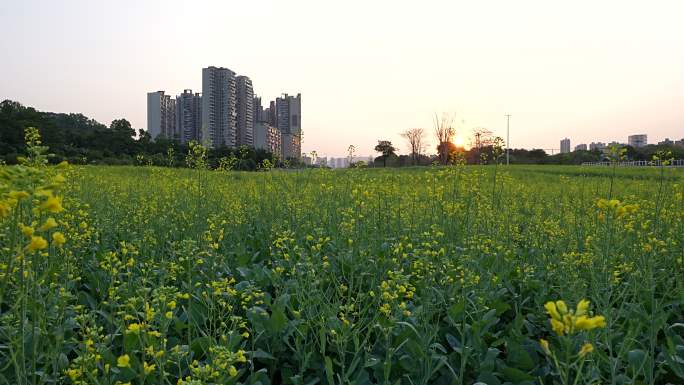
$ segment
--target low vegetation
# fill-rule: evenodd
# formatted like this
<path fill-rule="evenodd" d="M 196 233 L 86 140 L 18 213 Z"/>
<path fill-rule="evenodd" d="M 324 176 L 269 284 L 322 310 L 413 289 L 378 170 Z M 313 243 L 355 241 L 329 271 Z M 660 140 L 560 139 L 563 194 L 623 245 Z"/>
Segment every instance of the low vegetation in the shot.
<path fill-rule="evenodd" d="M 388 169 L 304 170 L 253 173 L 206 170 L 206 152 L 194 146 L 185 160 L 195 168 L 48 165 L 38 132 L 27 130 L 27 155 L 19 165 L 0 167 L 0 384 L 475 384 L 678 384 L 684 382 L 684 189 L 682 171 L 664 168 L 644 170 L 550 166 L 465 166 Z"/>

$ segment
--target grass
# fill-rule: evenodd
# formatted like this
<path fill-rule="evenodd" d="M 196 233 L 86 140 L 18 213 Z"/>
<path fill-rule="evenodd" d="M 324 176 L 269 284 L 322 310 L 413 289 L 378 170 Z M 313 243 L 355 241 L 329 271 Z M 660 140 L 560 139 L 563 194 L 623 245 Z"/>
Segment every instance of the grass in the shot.
<path fill-rule="evenodd" d="M 671 384 L 684 383 L 684 191 L 682 170 L 588 168 L 565 166 L 496 166 L 394 169 L 278 171 L 251 173 L 145 167 L 84 167 L 59 171 L 45 166 L 29 185 L 21 188 L 32 195 L 15 203 L 0 225 L 0 384 L 80 383 L 85 384 L 447 384 Z M 583 298 L 591 301 L 589 316 L 605 316 L 605 327 L 553 332 L 544 304 L 563 299 L 572 308 Z M 53 193 L 63 197 L 64 211 L 53 213 L 38 209 L 44 198 L 36 186 L 48 184 L 61 171 L 67 182 Z M 18 223 L 35 228 L 50 244 L 45 249 L 29 250 Z M 38 228 L 51 215 L 60 226 L 41 233 Z M 3 198 L 27 176 L 8 178 Z M 67 243 L 59 247 L 50 236 L 57 230 L 64 234 Z M 593 352 L 578 354 L 583 344 L 591 343 Z M 547 352 L 539 339 L 549 342 Z"/>

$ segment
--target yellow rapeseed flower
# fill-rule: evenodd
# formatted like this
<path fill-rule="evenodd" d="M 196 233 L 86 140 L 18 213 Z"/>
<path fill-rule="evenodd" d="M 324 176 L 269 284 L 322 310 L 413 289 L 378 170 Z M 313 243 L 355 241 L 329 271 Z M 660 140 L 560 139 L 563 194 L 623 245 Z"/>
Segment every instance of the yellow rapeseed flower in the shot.
<path fill-rule="evenodd" d="M 6 201 L 0 201 L 0 218 L 2 218 L 8 215 L 10 211 L 11 207 Z"/>
<path fill-rule="evenodd" d="M 586 343 L 584 344 L 583 344 L 579 352 L 579 356 L 582 357 L 583 357 L 592 352 L 593 352 L 594 348 L 592 344 L 590 343 Z"/>
<path fill-rule="evenodd" d="M 557 334 L 562 336 L 563 335 L 565 331 L 565 327 L 564 323 L 553 318 L 549 321 L 551 322 L 552 330 L 557 333 Z"/>
<path fill-rule="evenodd" d="M 66 241 L 65 236 L 60 232 L 56 232 L 52 234 L 52 239 L 53 243 L 57 246 L 62 246 Z"/>
<path fill-rule="evenodd" d="M 127 330 L 128 332 L 133 333 L 139 333 L 140 331 L 143 327 L 141 324 L 137 323 L 133 323 L 129 325 L 128 324 Z"/>
<path fill-rule="evenodd" d="M 41 231 L 47 231 L 53 228 L 58 226 L 58 225 L 55 219 L 51 217 L 49 217 L 45 222 L 44 224 L 40 226 L 38 230 Z"/>
<path fill-rule="evenodd" d="M 546 354 L 550 354 L 550 350 L 549 343 L 548 341 L 544 339 L 540 339 L 540 344 L 543 350 Z"/>
<path fill-rule="evenodd" d="M 30 251 L 41 250 L 46 248 L 48 244 L 46 240 L 43 237 L 39 236 L 33 236 L 32 235 L 30 244 L 28 246 L 28 250 Z"/>
<path fill-rule="evenodd" d="M 556 306 L 560 314 L 564 315 L 564 314 L 568 313 L 568 309 L 567 306 L 564 301 L 560 300 L 558 301 L 556 301 Z"/>
<path fill-rule="evenodd" d="M 126 354 L 125 354 L 117 358 L 117 366 L 123 368 L 130 367 L 130 359 L 128 355 Z"/>
<path fill-rule="evenodd" d="M 148 364 L 147 362 L 143 362 L 143 367 L 145 375 L 149 375 L 151 373 L 155 370 L 156 366 L 155 364 Z"/>
<path fill-rule="evenodd" d="M 605 327 L 605 317 L 601 316 L 587 317 L 590 302 L 584 299 L 579 301 L 575 310 L 569 310 L 564 301 L 549 301 L 544 306 L 550 316 L 550 323 L 553 331 L 560 336 L 566 334 L 571 334 L 577 331 L 590 330 Z"/>
<path fill-rule="evenodd" d="M 27 237 L 31 237 L 34 233 L 34 231 L 33 227 L 29 226 L 26 226 L 22 224 L 19 225 L 21 231 L 23 235 Z"/>
<path fill-rule="evenodd" d="M 575 313 L 576 316 L 581 316 L 587 313 L 590 303 L 591 302 L 585 299 L 583 299 L 578 302 Z"/>
<path fill-rule="evenodd" d="M 236 360 L 239 362 L 244 363 L 248 360 L 246 360 L 245 351 L 241 349 L 237 351 L 236 356 Z"/>
<path fill-rule="evenodd" d="M 66 373 L 72 381 L 74 381 L 78 380 L 81 376 L 82 372 L 81 373 L 81 369 L 68 369 L 66 372 Z"/>
<path fill-rule="evenodd" d="M 10 198 L 18 201 L 25 198 L 29 197 L 29 194 L 25 191 L 11 191 L 7 194 Z"/>
<path fill-rule="evenodd" d="M 40 206 L 41 210 L 53 213 L 57 213 L 62 212 L 63 208 L 61 204 L 61 200 L 58 198 L 53 196 L 49 196 L 46 201 Z"/>
<path fill-rule="evenodd" d="M 235 377 L 238 373 L 236 368 L 232 365 L 231 365 L 228 370 L 228 372 L 231 377 Z"/>
<path fill-rule="evenodd" d="M 596 328 L 602 328 L 606 326 L 605 317 L 601 316 L 589 317 L 583 316 L 579 316 L 575 321 L 575 325 L 574 325 L 577 330 L 590 330 Z"/>
<path fill-rule="evenodd" d="M 561 318 L 561 317 L 557 310 L 556 304 L 552 301 L 548 301 L 544 306 L 550 316 L 554 319 L 560 322 Z"/>

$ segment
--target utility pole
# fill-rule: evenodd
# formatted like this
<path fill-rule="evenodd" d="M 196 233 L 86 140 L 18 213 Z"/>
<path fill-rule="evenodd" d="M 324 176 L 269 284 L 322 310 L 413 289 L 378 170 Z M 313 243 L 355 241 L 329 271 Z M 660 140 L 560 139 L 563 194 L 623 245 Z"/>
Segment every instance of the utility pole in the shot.
<path fill-rule="evenodd" d="M 507 165 L 511 164 L 510 163 L 510 132 L 509 128 L 510 114 L 506 114 L 507 122 L 507 140 L 506 144 L 507 148 L 506 151 L 506 155 Z"/>

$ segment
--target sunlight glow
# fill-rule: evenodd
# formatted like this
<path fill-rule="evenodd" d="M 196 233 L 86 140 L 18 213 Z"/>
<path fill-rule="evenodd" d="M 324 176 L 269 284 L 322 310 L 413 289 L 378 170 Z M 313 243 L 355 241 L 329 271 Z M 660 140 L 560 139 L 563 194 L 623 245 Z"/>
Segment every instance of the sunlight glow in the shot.
<path fill-rule="evenodd" d="M 466 141 L 464 137 L 460 135 L 457 135 L 454 139 L 454 144 L 458 147 L 466 148 Z"/>

